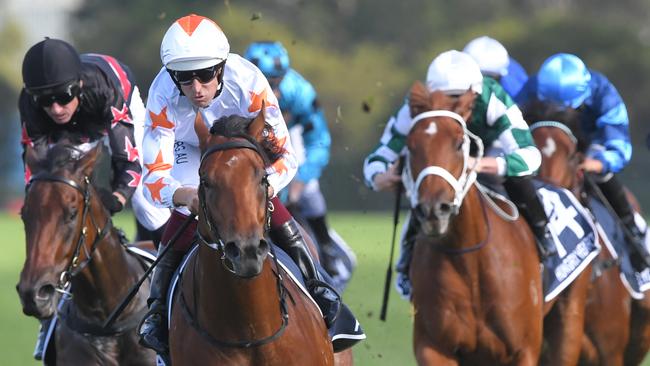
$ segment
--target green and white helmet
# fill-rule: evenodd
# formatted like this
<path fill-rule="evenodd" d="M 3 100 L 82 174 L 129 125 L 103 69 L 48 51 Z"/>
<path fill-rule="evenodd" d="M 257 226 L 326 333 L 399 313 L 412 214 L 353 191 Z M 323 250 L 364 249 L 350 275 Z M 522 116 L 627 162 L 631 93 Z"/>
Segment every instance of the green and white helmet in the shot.
<path fill-rule="evenodd" d="M 427 86 L 430 91 L 435 91 L 440 90 L 447 94 L 455 95 L 464 93 L 470 89 L 479 94 L 482 92 L 482 88 L 483 76 L 479 67 L 475 60 L 468 54 L 455 50 L 451 50 L 442 53 L 433 60 L 428 68 L 427 79 Z"/>

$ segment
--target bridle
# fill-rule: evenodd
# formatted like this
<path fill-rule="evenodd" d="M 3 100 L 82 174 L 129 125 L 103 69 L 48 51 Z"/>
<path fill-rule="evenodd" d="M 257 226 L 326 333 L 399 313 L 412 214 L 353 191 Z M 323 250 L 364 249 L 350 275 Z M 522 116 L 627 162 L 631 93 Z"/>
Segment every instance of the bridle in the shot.
<path fill-rule="evenodd" d="M 60 275 L 55 290 L 67 296 L 72 296 L 69 290 L 71 279 L 83 270 L 91 261 L 98 244 L 106 235 L 110 230 L 113 225 L 109 214 L 102 228 L 100 228 L 92 214 L 90 214 L 91 222 L 97 233 L 89 249 L 86 240 L 87 231 L 86 220 L 90 210 L 90 179 L 87 175 L 83 177 L 84 186 L 71 179 L 47 172 L 42 172 L 32 176 L 26 189 L 28 190 L 34 182 L 41 181 L 60 183 L 65 184 L 73 188 L 83 196 L 84 205 L 81 218 L 81 226 L 78 239 L 72 256 L 66 268 Z M 79 259 L 82 248 L 87 258 L 79 263 Z"/>
<path fill-rule="evenodd" d="M 273 342 L 283 334 L 288 324 L 289 316 L 286 301 L 286 290 L 284 286 L 279 264 L 272 245 L 270 245 L 276 268 L 277 289 L 280 300 L 280 309 L 282 321 L 280 328 L 271 335 L 260 339 L 236 341 L 227 341 L 217 339 L 201 326 L 190 311 L 181 286 L 179 296 L 181 308 L 186 319 L 203 338 L 215 347 L 242 348 L 247 348 L 264 345 Z M 205 182 L 202 177 L 198 190 L 200 209 L 204 217 L 211 238 L 208 238 L 198 230 L 199 241 L 211 249 L 222 252 L 221 258 L 222 264 L 227 271 L 236 274 L 225 262 L 224 243 L 217 227 L 207 207 L 205 196 Z M 261 158 L 262 154 L 256 145 L 246 139 L 233 140 L 211 146 L 202 154 L 199 171 L 207 157 L 216 152 L 235 149 L 249 149 L 255 151 Z M 270 225 L 271 213 L 275 210 L 268 194 L 269 178 L 266 174 L 261 181 L 265 191 L 266 210 L 264 224 L 264 233 L 268 232 Z"/>
<path fill-rule="evenodd" d="M 436 110 L 421 113 L 414 117 L 411 124 L 413 126 L 422 119 L 437 117 L 448 117 L 460 124 L 463 130 L 463 168 L 460 177 L 456 178 L 449 171 L 442 167 L 438 166 L 429 166 L 424 168 L 414 180 L 411 172 L 410 159 L 406 159 L 406 165 L 403 171 L 403 181 L 407 192 L 410 192 L 410 202 L 413 209 L 417 206 L 419 199 L 419 189 L 421 184 L 426 177 L 430 175 L 438 176 L 444 179 L 454 190 L 454 200 L 452 203 L 452 213 L 457 214 L 465 196 L 476 179 L 477 175 L 476 170 L 479 161 L 483 155 L 483 144 L 480 138 L 468 130 L 464 119 L 456 113 L 445 110 Z M 471 141 L 473 139 L 478 149 L 475 162 L 472 166 L 468 166 L 470 146 Z"/>

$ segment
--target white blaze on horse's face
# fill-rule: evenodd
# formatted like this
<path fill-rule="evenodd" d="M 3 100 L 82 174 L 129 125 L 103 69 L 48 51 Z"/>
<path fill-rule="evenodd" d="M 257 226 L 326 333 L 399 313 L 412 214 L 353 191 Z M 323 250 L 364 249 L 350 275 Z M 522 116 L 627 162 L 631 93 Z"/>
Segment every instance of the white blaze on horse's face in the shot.
<path fill-rule="evenodd" d="M 552 137 L 547 137 L 544 147 L 540 149 L 542 153 L 546 156 L 550 158 L 554 153 L 557 149 L 556 143 Z"/>
<path fill-rule="evenodd" d="M 433 135 L 437 133 L 437 126 L 435 121 L 432 121 L 424 132 L 429 135 Z"/>
<path fill-rule="evenodd" d="M 236 163 L 238 159 L 238 157 L 236 156 L 232 156 L 226 163 L 229 167 L 233 167 Z"/>

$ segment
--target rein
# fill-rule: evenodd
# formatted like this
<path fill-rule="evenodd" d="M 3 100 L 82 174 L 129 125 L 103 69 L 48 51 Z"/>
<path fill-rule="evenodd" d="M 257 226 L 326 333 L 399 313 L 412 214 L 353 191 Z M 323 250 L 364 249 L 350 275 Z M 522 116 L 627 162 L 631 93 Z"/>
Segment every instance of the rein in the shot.
<path fill-rule="evenodd" d="M 279 338 L 285 331 L 289 321 L 289 317 L 286 299 L 287 293 L 283 283 L 283 277 L 280 272 L 280 267 L 272 245 L 271 252 L 276 268 L 275 273 L 278 293 L 280 300 L 280 310 L 282 321 L 280 328 L 271 335 L 267 337 L 252 340 L 230 341 L 217 339 L 201 326 L 191 312 L 186 301 L 182 285 L 180 289 L 179 300 L 184 317 L 201 336 L 212 345 L 216 347 L 241 348 L 247 348 L 264 345 L 272 342 Z M 200 207 L 213 240 L 209 240 L 198 230 L 199 241 L 208 247 L 222 253 L 221 258 L 222 264 L 229 273 L 237 274 L 225 264 L 225 257 L 224 244 L 218 229 L 207 207 L 205 196 L 205 183 L 202 178 L 198 191 Z M 235 149 L 251 149 L 261 156 L 259 149 L 256 145 L 247 140 L 233 140 L 209 147 L 202 155 L 199 170 L 203 166 L 203 162 L 209 155 L 221 151 Z M 262 182 L 266 193 L 266 210 L 264 224 L 264 232 L 268 231 L 270 227 L 270 220 L 274 207 L 268 195 L 269 177 L 265 176 Z"/>
<path fill-rule="evenodd" d="M 90 215 L 91 222 L 97 233 L 95 238 L 89 250 L 86 244 L 87 227 L 85 223 L 90 210 L 90 179 L 86 175 L 84 178 L 85 187 L 83 188 L 76 181 L 49 173 L 43 172 L 32 176 L 28 189 L 34 181 L 46 181 L 65 184 L 75 189 L 83 196 L 84 204 L 81 221 L 82 225 L 77 243 L 72 256 L 65 270 L 59 276 L 59 281 L 55 289 L 58 292 L 71 296 L 69 289 L 71 279 L 83 270 L 91 261 L 98 244 L 107 234 L 112 226 L 112 222 L 109 215 L 102 229 L 97 224 L 93 215 Z M 80 264 L 79 259 L 82 247 L 87 258 Z"/>

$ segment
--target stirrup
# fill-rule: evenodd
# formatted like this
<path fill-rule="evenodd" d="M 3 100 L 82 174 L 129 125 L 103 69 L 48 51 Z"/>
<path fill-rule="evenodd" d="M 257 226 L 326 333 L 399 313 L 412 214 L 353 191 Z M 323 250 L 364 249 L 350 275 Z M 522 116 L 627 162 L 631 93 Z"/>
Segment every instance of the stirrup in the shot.
<path fill-rule="evenodd" d="M 323 288 L 329 289 L 332 293 L 333 292 L 337 299 L 331 302 L 342 303 L 342 298 L 338 291 L 334 287 L 328 283 L 320 280 L 315 279 L 311 279 L 306 281 L 307 288 L 310 294 L 315 297 L 315 291 L 318 287 Z M 340 304 L 338 309 L 330 321 L 331 325 L 335 323 L 339 315 L 341 308 Z M 323 314 L 324 318 L 327 314 Z"/>

